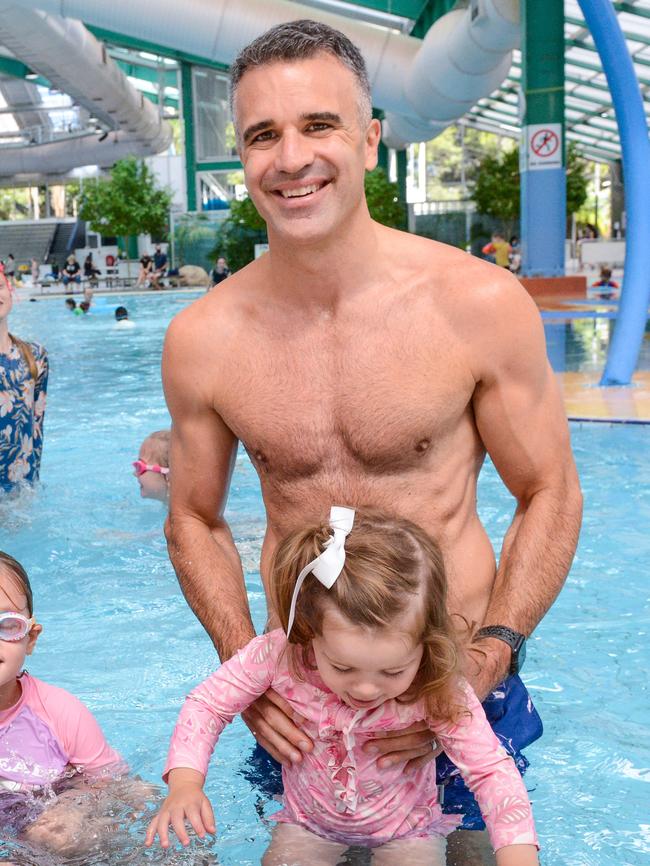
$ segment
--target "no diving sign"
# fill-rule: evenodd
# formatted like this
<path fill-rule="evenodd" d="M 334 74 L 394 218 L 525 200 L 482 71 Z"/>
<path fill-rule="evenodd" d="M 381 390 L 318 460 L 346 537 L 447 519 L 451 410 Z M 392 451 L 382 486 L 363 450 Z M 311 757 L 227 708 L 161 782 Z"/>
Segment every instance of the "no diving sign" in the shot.
<path fill-rule="evenodd" d="M 527 144 L 526 151 L 528 170 L 538 170 L 562 167 L 563 161 L 562 130 L 561 124 L 537 124 L 526 127 L 526 136 Z"/>

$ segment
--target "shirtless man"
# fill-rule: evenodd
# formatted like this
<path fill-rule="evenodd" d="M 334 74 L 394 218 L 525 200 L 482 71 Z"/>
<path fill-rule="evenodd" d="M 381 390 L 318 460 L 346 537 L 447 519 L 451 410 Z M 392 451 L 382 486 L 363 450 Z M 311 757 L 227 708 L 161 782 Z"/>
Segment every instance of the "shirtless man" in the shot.
<path fill-rule="evenodd" d="M 171 460 L 174 470 L 167 534 L 170 554 L 186 599 L 210 635 L 223 661 L 254 636 L 239 556 L 223 514 L 238 443 L 244 444 L 260 478 L 268 518 L 260 568 L 264 580 L 275 543 L 292 528 L 329 512 L 331 504 L 372 505 L 396 511 L 420 524 L 440 541 L 446 557 L 454 608 L 476 627 L 500 625 L 528 637 L 562 588 L 575 551 L 581 515 L 581 497 L 563 407 L 546 356 L 543 329 L 535 306 L 513 275 L 448 246 L 384 227 L 370 219 L 364 195 L 364 172 L 375 167 L 380 127 L 372 118 L 368 81 L 360 55 L 344 36 L 312 21 L 276 27 L 244 50 L 232 68 L 234 122 L 248 189 L 268 228 L 270 251 L 178 315 L 169 328 L 163 358 L 163 382 L 173 421 Z M 476 483 L 487 450 L 517 505 L 497 567 L 494 552 L 476 513 Z M 244 717 L 260 743 L 278 760 L 300 760 L 300 750 L 312 747 L 277 696 L 269 692 Z M 482 698 L 517 665 L 517 654 L 505 640 L 491 636 L 473 644 L 473 686 Z M 428 760 L 431 755 L 430 734 L 419 731 L 376 743 L 380 761 Z M 493 861 L 464 853 L 462 864 Z M 453 837 L 486 835 L 459 831 Z"/>

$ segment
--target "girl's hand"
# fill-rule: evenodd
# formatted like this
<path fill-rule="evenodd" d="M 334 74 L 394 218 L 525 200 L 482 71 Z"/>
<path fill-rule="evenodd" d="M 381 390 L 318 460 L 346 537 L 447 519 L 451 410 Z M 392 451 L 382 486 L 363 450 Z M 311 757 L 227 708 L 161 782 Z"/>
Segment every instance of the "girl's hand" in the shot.
<path fill-rule="evenodd" d="M 190 770 L 173 770 L 170 775 L 170 792 L 159 812 L 149 824 L 145 840 L 145 847 L 151 847 L 157 834 L 164 849 L 170 845 L 168 832 L 170 823 L 181 845 L 187 846 L 190 840 L 184 823 L 188 821 L 201 840 L 209 833 L 214 834 L 216 829 L 212 807 L 202 788 L 202 775 L 195 773 L 201 780 L 176 777 L 172 783 L 171 774 L 194 773 Z"/>

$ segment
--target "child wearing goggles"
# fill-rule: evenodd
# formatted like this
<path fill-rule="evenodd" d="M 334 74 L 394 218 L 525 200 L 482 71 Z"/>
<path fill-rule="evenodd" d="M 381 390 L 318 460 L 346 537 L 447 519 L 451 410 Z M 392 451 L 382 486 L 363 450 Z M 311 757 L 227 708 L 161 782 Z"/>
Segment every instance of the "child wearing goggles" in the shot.
<path fill-rule="evenodd" d="M 26 572 L 14 558 L 0 550 L 0 826 L 3 832 L 36 846 L 61 853 L 78 852 L 85 842 L 93 844 L 93 824 L 88 822 L 88 806 L 83 811 L 75 777 L 84 782 L 112 778 L 123 773 L 125 767 L 119 755 L 109 746 L 92 714 L 79 700 L 69 693 L 33 677 L 23 669 L 26 656 L 31 655 L 43 627 L 34 619 L 32 590 Z"/>
<path fill-rule="evenodd" d="M 142 498 L 156 499 L 166 503 L 169 495 L 169 455 L 171 430 L 160 430 L 152 433 L 142 442 L 137 460 L 133 462 L 134 474 L 140 487 L 140 494 Z"/>

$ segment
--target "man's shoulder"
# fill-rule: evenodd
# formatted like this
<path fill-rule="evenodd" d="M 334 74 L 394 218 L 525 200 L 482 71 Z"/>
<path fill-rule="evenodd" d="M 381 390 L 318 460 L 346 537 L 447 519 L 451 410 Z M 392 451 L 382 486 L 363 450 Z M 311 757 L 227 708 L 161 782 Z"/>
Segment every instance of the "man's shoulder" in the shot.
<path fill-rule="evenodd" d="M 245 324 L 246 312 L 252 302 L 251 287 L 255 284 L 247 272 L 253 266 L 249 265 L 221 282 L 216 290 L 210 290 L 182 310 L 173 318 L 168 330 L 168 337 L 180 340 L 186 339 L 193 342 L 198 346 L 203 344 L 203 339 L 209 337 L 211 346 L 215 344 L 215 338 L 224 337 Z"/>
<path fill-rule="evenodd" d="M 516 298 L 528 298 L 527 293 L 515 276 L 505 269 L 492 264 L 456 247 L 431 239 L 402 232 L 392 232 L 384 242 L 390 242 L 391 256 L 411 272 L 413 282 L 430 294 L 437 304 L 449 304 L 454 310 L 479 311 L 485 305 L 506 305 Z"/>

